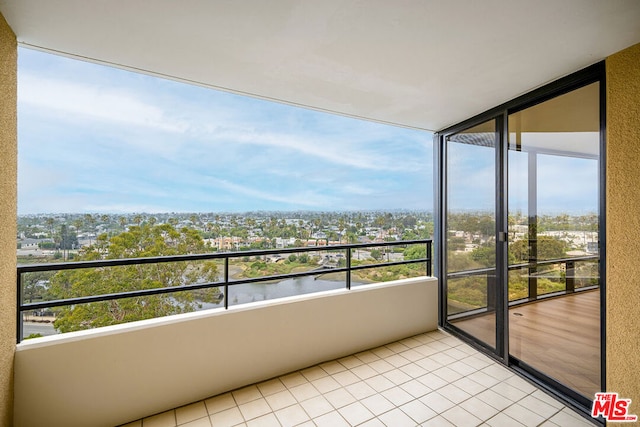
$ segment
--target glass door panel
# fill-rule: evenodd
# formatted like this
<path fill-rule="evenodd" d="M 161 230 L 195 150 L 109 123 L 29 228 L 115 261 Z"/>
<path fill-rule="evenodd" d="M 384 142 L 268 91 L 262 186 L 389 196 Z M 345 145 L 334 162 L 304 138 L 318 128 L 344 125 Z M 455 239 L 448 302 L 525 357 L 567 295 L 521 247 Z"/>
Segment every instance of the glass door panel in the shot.
<path fill-rule="evenodd" d="M 508 116 L 509 177 L 508 216 L 509 264 L 508 289 L 510 306 L 508 325 L 510 355 L 524 368 L 531 368 L 585 397 L 592 399 L 595 392 L 600 391 L 600 295 L 598 265 L 600 120 L 599 115 L 599 83 L 594 83 Z"/>
<path fill-rule="evenodd" d="M 492 120 L 462 132 L 448 136 L 446 140 L 446 172 L 447 193 L 446 230 L 447 319 L 450 323 L 490 347 L 495 349 L 496 335 L 495 295 L 496 277 L 495 181 L 496 173 L 496 121 Z"/>

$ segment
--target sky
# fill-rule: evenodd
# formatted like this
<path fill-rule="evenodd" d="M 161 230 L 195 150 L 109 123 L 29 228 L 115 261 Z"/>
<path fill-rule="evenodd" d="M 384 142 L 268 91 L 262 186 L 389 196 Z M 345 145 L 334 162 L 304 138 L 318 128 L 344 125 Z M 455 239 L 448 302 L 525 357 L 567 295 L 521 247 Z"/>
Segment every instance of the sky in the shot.
<path fill-rule="evenodd" d="M 67 58 L 20 47 L 18 65 L 18 214 L 59 213 L 114 213 L 290 211 L 405 210 L 431 210 L 433 206 L 432 133 L 396 127 L 319 112 L 209 89 Z"/>

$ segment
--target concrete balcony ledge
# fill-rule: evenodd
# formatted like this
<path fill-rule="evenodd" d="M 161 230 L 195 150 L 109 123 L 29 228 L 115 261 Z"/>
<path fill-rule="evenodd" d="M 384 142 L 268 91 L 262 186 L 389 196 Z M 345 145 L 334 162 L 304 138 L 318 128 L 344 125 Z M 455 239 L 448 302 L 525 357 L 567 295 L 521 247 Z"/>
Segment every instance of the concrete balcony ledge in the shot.
<path fill-rule="evenodd" d="M 385 283 L 297 296 L 230 307 L 161 318 L 25 341 L 17 346 L 15 358 L 15 426 L 111 426 L 147 416 L 322 362 L 341 357 L 437 328 L 437 278 L 421 277 Z"/>

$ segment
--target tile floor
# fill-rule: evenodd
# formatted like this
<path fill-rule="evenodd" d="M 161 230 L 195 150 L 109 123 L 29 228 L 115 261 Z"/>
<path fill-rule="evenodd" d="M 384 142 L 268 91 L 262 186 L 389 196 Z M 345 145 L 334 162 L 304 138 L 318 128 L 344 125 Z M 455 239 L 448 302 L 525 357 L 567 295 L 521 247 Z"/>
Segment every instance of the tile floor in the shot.
<path fill-rule="evenodd" d="M 456 338 L 440 330 L 416 336 L 249 386 L 130 423 L 125 427 L 140 427 L 307 426 L 329 427 L 352 426 L 493 426 L 542 426 L 551 427 L 594 426 L 590 422 L 537 388 Z"/>

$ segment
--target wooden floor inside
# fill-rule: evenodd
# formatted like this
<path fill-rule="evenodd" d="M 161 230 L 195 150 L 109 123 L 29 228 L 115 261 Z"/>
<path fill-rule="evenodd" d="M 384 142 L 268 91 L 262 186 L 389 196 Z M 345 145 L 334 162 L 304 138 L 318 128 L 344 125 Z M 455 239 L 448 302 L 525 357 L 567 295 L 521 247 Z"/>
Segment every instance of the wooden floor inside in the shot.
<path fill-rule="evenodd" d="M 600 339 L 599 290 L 593 290 L 512 307 L 509 311 L 509 331 L 510 354 L 525 363 L 563 384 L 590 398 L 600 389 Z M 457 327 L 485 342 L 491 343 L 495 342 L 495 314 L 490 314 L 469 319 L 462 319 L 450 322 Z"/>

